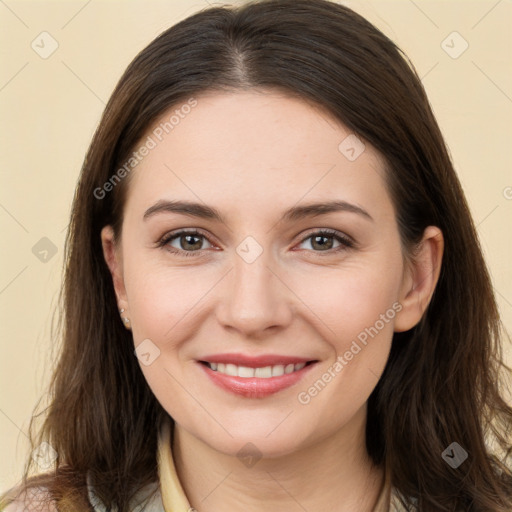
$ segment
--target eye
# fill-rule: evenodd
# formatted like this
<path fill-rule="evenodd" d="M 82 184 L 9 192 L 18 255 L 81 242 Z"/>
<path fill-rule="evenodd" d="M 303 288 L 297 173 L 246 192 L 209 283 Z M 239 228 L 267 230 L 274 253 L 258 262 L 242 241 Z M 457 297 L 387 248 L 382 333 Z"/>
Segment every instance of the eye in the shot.
<path fill-rule="evenodd" d="M 343 234 L 334 230 L 322 230 L 317 232 L 312 233 L 302 240 L 301 244 L 308 243 L 313 252 L 322 252 L 332 254 L 332 253 L 348 249 L 354 247 L 354 243 L 350 238 Z"/>
<path fill-rule="evenodd" d="M 204 250 L 213 247 L 204 234 L 195 229 L 193 230 L 183 230 L 164 235 L 157 245 L 167 250 L 172 253 L 185 256 L 201 256 Z M 307 242 L 310 247 L 305 248 L 316 253 L 325 253 L 330 254 L 345 250 L 355 246 L 353 240 L 340 232 L 333 230 L 322 230 L 312 233 L 302 240 L 301 245 Z M 204 242 L 210 245 L 204 247 Z"/>
<path fill-rule="evenodd" d="M 158 246 L 167 248 L 171 252 L 186 256 L 195 256 L 197 255 L 192 253 L 201 253 L 201 251 L 212 246 L 205 236 L 196 230 L 186 231 L 182 230 L 182 231 L 167 234 L 158 242 Z M 209 245 L 209 247 L 203 247 L 205 240 Z"/>

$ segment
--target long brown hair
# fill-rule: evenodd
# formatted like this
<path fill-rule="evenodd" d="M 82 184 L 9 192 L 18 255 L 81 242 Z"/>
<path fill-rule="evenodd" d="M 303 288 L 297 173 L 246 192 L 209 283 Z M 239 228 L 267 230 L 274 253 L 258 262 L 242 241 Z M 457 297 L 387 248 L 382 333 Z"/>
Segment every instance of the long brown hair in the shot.
<path fill-rule="evenodd" d="M 279 90 L 319 105 L 378 150 L 386 160 L 386 178 L 396 211 L 404 251 L 412 250 L 428 225 L 438 226 L 444 234 L 445 247 L 440 278 L 430 304 L 420 323 L 409 331 L 395 335 L 386 369 L 368 401 L 367 450 L 376 465 L 385 466 L 409 511 L 504 511 L 512 509 L 512 474 L 510 466 L 512 411 L 502 394 L 512 372 L 503 362 L 501 340 L 505 340 L 490 279 L 465 198 L 421 82 L 412 66 L 393 42 L 351 9 L 325 0 L 263 0 L 235 8 L 211 7 L 189 17 L 161 34 L 132 61 L 114 90 L 86 156 L 77 187 L 65 249 L 66 263 L 62 294 L 62 352 L 51 381 L 50 402 L 42 428 L 31 436 L 34 447 L 45 440 L 59 453 L 54 473 L 28 479 L 32 463 L 27 461 L 23 486 L 47 485 L 62 510 L 88 510 L 85 476 L 89 473 L 96 493 L 106 505 L 124 512 L 134 492 L 158 479 L 156 457 L 157 430 L 166 413 L 149 389 L 133 351 L 133 341 L 119 319 L 111 277 L 102 254 L 100 228 L 111 223 L 119 235 L 123 217 L 123 206 L 129 179 L 120 180 L 108 193 L 98 193 L 128 158 L 151 126 L 166 110 L 210 90 L 233 90 L 258 87 Z M 440 454 L 455 441 L 469 454 L 467 460 L 456 469 L 448 465 Z"/>

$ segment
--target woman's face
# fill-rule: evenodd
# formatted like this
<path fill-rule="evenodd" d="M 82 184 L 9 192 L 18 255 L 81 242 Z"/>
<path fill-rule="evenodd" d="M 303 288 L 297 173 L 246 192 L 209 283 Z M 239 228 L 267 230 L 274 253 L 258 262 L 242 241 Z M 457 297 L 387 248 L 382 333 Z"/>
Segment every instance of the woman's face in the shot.
<path fill-rule="evenodd" d="M 106 257 L 113 274 L 119 305 L 129 319 L 141 368 L 155 396 L 182 429 L 221 452 L 234 454 L 249 441 L 268 457 L 289 453 L 356 426 L 360 432 L 368 398 L 385 367 L 394 330 L 405 329 L 411 320 L 402 302 L 412 284 L 404 263 L 394 209 L 384 181 L 384 165 L 376 151 L 330 117 L 302 101 L 271 92 L 253 91 L 232 93 L 210 93 L 170 109 L 140 141 L 149 148 L 131 175 L 120 244 L 112 251 L 111 230 L 107 226 L 102 234 Z"/>

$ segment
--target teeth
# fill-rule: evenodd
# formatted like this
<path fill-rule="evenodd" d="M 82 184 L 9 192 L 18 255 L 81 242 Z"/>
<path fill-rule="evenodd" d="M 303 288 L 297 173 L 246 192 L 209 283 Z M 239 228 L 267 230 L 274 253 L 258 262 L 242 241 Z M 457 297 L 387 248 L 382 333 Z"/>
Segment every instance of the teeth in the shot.
<path fill-rule="evenodd" d="M 240 366 L 239 368 L 238 366 L 238 371 L 237 375 L 240 377 L 249 378 L 251 378 L 255 376 L 255 369 L 253 368 L 246 367 Z"/>
<path fill-rule="evenodd" d="M 284 373 L 287 374 L 292 373 L 294 370 L 294 365 L 292 364 L 287 364 L 284 369 Z"/>
<path fill-rule="evenodd" d="M 272 377 L 272 367 L 270 366 L 265 366 L 267 367 L 257 368 L 255 370 L 255 377 L 260 378 L 268 378 Z"/>
<path fill-rule="evenodd" d="M 255 368 L 233 365 L 235 364 L 215 363 L 207 363 L 212 370 L 231 376 L 236 376 L 244 378 L 268 378 L 280 376 L 300 370 L 305 367 L 306 363 L 302 363 L 283 365 L 278 365 Z"/>
<path fill-rule="evenodd" d="M 225 373 L 228 375 L 233 376 L 237 376 L 238 374 L 238 369 L 236 365 L 232 364 L 226 364 L 225 367 Z"/>
<path fill-rule="evenodd" d="M 277 365 L 272 367 L 272 376 L 280 376 L 284 374 L 284 365 Z"/>

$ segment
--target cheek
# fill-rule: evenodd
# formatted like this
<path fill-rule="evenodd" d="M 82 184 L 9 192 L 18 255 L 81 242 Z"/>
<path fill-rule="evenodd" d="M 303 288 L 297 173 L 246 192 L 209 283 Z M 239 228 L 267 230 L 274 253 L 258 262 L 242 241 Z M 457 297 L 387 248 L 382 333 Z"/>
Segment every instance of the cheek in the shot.
<path fill-rule="evenodd" d="M 126 267 L 126 285 L 135 341 L 141 338 L 154 338 L 158 340 L 171 340 L 189 324 L 188 319 L 200 308 L 208 293 L 218 280 L 217 273 L 210 267 L 170 267 L 159 264 L 152 266 L 142 264 L 136 265 L 135 263 Z"/>
<path fill-rule="evenodd" d="M 324 327 L 322 331 L 338 352 L 345 348 L 347 341 L 357 338 L 358 335 L 376 324 L 379 331 L 392 332 L 394 319 L 396 312 L 393 305 L 397 299 L 400 286 L 401 267 L 398 262 L 394 268 L 385 271 L 376 264 L 353 265 L 342 269 L 323 269 L 316 272 L 308 272 L 296 276 L 291 286 L 304 301 L 313 314 Z"/>
<path fill-rule="evenodd" d="M 318 330 L 330 346 L 331 355 L 314 376 L 304 382 L 297 397 L 300 405 L 316 413 L 307 415 L 317 424 L 314 429 L 328 430 L 327 425 L 342 425 L 364 404 L 375 387 L 388 359 L 393 333 L 394 319 L 401 306 L 397 301 L 401 270 L 398 260 L 394 270 L 389 268 L 386 272 L 376 264 L 322 275 L 318 273 L 301 280 L 301 296 L 306 297 L 308 306 L 315 317 Z"/>
<path fill-rule="evenodd" d="M 140 352 L 139 347 L 146 343 L 157 356 L 148 366 L 143 363 L 143 358 L 139 357 L 140 366 L 146 380 L 154 394 L 167 411 L 178 417 L 188 416 L 196 406 L 184 389 L 182 383 L 186 382 L 193 361 L 184 353 L 183 348 L 188 346 L 190 341 L 198 337 L 197 332 L 205 318 L 204 313 L 208 304 L 208 294 L 219 280 L 218 272 L 207 265 L 200 267 L 172 267 L 140 261 L 134 259 L 125 265 L 126 286 L 132 323 L 132 331 L 136 350 Z M 202 417 L 204 411 L 196 410 L 197 417 Z"/>

